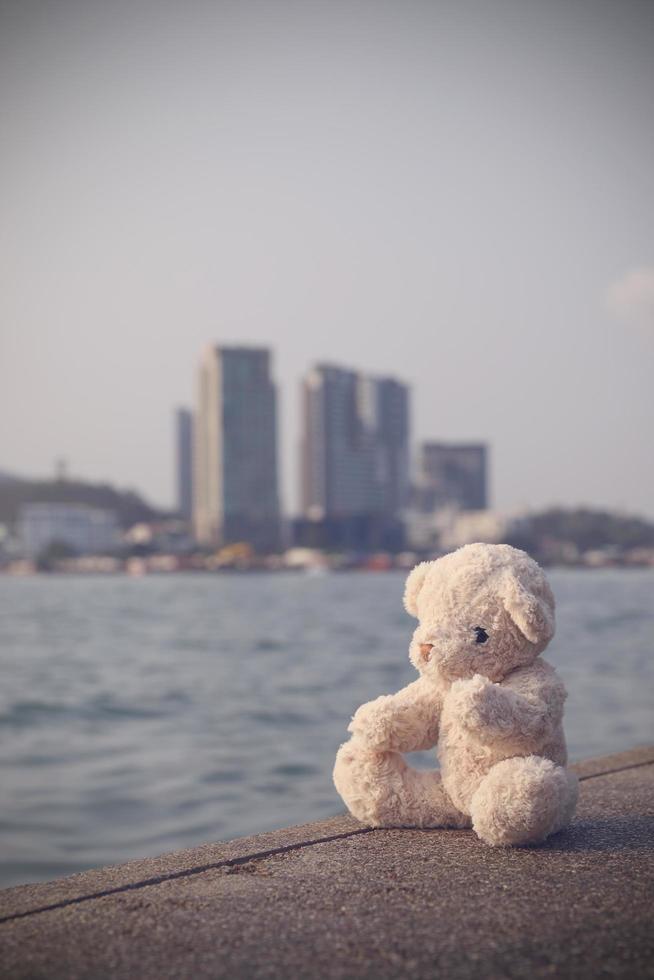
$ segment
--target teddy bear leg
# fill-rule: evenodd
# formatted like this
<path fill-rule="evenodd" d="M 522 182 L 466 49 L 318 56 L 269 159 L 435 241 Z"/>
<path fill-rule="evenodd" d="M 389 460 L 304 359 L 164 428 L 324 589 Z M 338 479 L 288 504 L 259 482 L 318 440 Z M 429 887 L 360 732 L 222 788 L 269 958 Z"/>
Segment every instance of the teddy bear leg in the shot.
<path fill-rule="evenodd" d="M 481 839 L 490 845 L 513 846 L 536 844 L 565 827 L 571 820 L 577 802 L 578 784 L 576 776 L 548 759 L 532 755 L 503 760 L 491 768 L 478 787 L 471 800 L 471 813 L 473 828 Z"/>
<path fill-rule="evenodd" d="M 440 774 L 435 771 L 418 771 L 407 765 L 400 753 L 369 750 L 355 738 L 341 746 L 337 754 L 334 772 L 334 783 L 352 815 L 362 822 L 373 827 L 448 827 L 459 828 L 471 826 L 470 818 L 455 808 L 443 786 Z"/>

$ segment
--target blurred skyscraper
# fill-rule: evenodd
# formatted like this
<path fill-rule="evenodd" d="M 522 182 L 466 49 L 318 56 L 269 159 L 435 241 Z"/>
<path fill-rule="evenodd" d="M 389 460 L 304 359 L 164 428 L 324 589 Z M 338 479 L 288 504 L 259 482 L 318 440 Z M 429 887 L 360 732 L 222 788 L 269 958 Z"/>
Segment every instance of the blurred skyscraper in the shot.
<path fill-rule="evenodd" d="M 276 394 L 270 371 L 270 352 L 265 349 L 211 346 L 204 351 L 199 368 L 194 438 L 194 530 L 199 543 L 218 546 L 243 540 L 264 553 L 279 547 L 280 525 L 277 467 Z"/>
<path fill-rule="evenodd" d="M 192 506 L 193 430 L 193 419 L 191 411 L 185 408 L 178 408 L 175 417 L 176 457 L 176 473 L 177 509 L 183 518 L 190 520 L 192 516 Z"/>
<path fill-rule="evenodd" d="M 302 498 L 303 519 L 299 527 L 299 537 L 306 544 L 353 547 L 402 547 L 401 512 L 406 503 L 409 475 L 409 389 L 392 378 L 375 378 L 331 365 L 320 364 L 309 372 L 303 383 L 303 434 L 301 450 Z"/>
<path fill-rule="evenodd" d="M 466 511 L 484 510 L 488 507 L 487 488 L 487 446 L 483 444 L 452 444 L 427 442 L 422 444 L 420 452 L 417 492 L 419 510 L 431 512 L 447 507 L 452 507 Z"/>

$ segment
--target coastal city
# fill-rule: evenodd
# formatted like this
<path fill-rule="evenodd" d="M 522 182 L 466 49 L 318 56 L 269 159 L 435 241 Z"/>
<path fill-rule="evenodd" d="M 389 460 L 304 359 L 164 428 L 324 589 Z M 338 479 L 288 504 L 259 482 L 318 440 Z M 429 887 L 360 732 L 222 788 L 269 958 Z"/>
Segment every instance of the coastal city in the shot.
<path fill-rule="evenodd" d="M 472 541 L 507 542 L 526 549 L 545 564 L 593 566 L 654 566 L 654 525 L 637 518 L 586 509 L 504 512 L 492 509 L 489 493 L 489 446 L 483 442 L 450 443 L 439 436 L 413 447 L 411 432 L 411 387 L 395 377 L 379 377 L 331 363 L 319 363 L 308 369 L 301 382 L 301 439 L 297 469 L 301 512 L 288 518 L 280 504 L 277 394 L 269 348 L 210 345 L 203 351 L 195 374 L 195 408 L 176 408 L 171 449 L 176 485 L 176 508 L 168 513 L 150 506 L 137 493 L 71 479 L 62 460 L 53 480 L 28 480 L 0 471 L 0 571 L 17 576 L 42 572 L 147 574 L 185 571 L 386 569 L 411 567 L 418 559 L 434 557 Z"/>

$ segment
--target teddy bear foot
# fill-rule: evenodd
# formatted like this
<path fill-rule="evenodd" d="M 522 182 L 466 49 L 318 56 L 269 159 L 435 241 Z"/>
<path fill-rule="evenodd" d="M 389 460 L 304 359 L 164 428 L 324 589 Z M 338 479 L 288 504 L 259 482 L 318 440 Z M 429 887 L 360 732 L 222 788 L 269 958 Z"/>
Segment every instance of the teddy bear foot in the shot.
<path fill-rule="evenodd" d="M 577 802 L 578 784 L 576 776 L 547 759 L 533 755 L 523 758 L 513 758 L 497 763 L 484 778 L 471 800 L 471 815 L 474 830 L 483 841 L 493 846 L 515 846 L 537 844 L 566 826 L 571 820 Z"/>
<path fill-rule="evenodd" d="M 399 752 L 370 750 L 355 738 L 339 748 L 333 775 L 336 788 L 354 817 L 370 827 L 469 828 L 471 824 L 470 818 L 455 808 L 442 784 L 440 773 L 433 771 L 419 771 L 410 767 Z"/>

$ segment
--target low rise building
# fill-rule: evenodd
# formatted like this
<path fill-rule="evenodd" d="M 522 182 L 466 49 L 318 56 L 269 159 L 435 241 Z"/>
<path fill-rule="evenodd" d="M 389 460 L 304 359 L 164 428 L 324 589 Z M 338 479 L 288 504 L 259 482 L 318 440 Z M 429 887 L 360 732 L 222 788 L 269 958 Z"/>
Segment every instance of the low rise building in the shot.
<path fill-rule="evenodd" d="M 119 544 L 119 528 L 116 514 L 112 511 L 91 507 L 83 504 L 65 503 L 34 503 L 23 504 L 20 510 L 18 524 L 18 535 L 24 555 L 31 558 L 36 557 L 55 544 L 62 545 L 76 555 L 95 554 L 113 550 Z"/>

